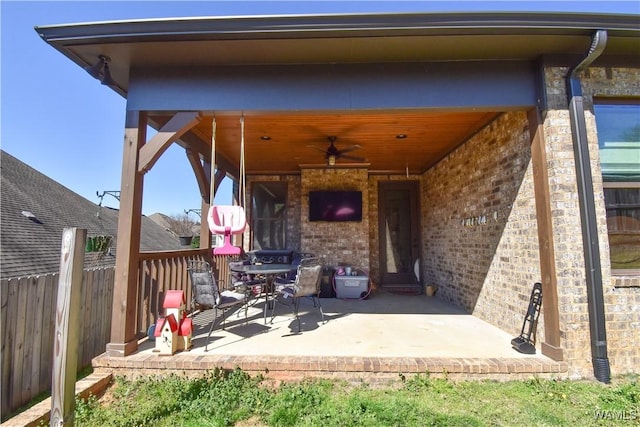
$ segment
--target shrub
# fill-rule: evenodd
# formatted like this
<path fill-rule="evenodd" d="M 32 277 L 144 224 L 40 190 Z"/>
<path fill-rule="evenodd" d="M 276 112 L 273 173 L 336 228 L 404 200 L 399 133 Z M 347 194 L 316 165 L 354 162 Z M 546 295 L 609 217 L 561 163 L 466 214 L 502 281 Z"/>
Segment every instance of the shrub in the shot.
<path fill-rule="evenodd" d="M 179 214 L 177 215 L 170 215 L 167 219 L 168 225 L 168 229 L 178 237 L 189 237 L 194 235 L 194 229 L 200 225 L 194 221 L 186 214 Z"/>

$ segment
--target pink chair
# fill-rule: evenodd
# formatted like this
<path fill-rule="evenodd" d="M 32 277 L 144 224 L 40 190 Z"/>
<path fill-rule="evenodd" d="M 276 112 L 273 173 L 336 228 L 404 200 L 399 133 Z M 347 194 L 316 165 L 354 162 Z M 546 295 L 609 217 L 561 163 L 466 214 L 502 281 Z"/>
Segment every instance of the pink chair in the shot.
<path fill-rule="evenodd" d="M 243 233 L 246 227 L 246 216 L 243 207 L 239 206 L 212 206 L 209 210 L 207 218 L 210 231 L 214 234 L 220 235 L 224 235 L 224 242 L 222 246 L 214 249 L 214 255 L 239 255 L 242 248 L 231 245 L 231 235 Z"/>

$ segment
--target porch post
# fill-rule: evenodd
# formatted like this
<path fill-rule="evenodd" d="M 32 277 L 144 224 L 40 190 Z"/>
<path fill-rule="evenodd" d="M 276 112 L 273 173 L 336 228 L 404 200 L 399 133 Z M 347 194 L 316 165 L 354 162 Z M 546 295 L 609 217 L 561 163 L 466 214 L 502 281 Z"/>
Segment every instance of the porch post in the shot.
<path fill-rule="evenodd" d="M 146 113 L 138 111 L 127 111 L 126 117 L 121 181 L 120 206 L 118 225 L 117 245 L 111 331 L 111 342 L 106 345 L 106 352 L 108 356 L 126 356 L 134 352 L 137 348 L 136 325 L 136 311 L 140 238 L 142 212 L 143 172 L 138 172 L 138 165 L 141 147 L 145 144 L 146 138 L 147 117 Z"/>
<path fill-rule="evenodd" d="M 553 238 L 553 232 L 546 152 L 539 109 L 535 108 L 528 112 L 528 119 L 530 136 L 534 187 L 539 246 L 540 266 L 542 286 L 545 340 L 542 344 L 542 353 L 554 360 L 558 361 L 563 360 L 563 354 L 560 342 L 560 333 L 557 286 L 557 279 L 555 265 L 555 256 Z"/>

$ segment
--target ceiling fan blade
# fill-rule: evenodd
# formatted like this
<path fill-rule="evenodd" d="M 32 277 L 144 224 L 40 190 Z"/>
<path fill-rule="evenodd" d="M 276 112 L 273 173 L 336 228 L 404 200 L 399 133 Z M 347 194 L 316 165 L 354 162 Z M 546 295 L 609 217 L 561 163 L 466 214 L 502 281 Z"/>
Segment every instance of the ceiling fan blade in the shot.
<path fill-rule="evenodd" d="M 307 147 L 317 150 L 323 153 L 326 153 L 327 152 L 326 148 L 321 148 L 314 146 L 308 145 Z"/>
<path fill-rule="evenodd" d="M 363 148 L 359 145 L 351 145 L 353 146 L 346 147 L 339 150 L 339 153 L 342 154 L 357 150 Z"/>
<path fill-rule="evenodd" d="M 346 159 L 351 160 L 357 162 L 366 162 L 367 160 L 366 158 L 348 155 L 340 155 L 339 158 L 342 159 Z"/>

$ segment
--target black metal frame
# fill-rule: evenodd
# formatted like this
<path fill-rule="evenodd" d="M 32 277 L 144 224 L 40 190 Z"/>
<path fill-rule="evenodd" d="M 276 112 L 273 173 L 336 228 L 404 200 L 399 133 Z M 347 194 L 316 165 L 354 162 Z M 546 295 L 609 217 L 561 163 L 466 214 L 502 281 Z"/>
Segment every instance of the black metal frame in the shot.
<path fill-rule="evenodd" d="M 205 351 L 208 351 L 208 344 L 210 336 L 218 320 L 218 310 L 222 311 L 222 328 L 224 331 L 226 324 L 226 317 L 225 312 L 232 307 L 244 306 L 245 314 L 245 324 L 247 321 L 248 299 L 246 295 L 234 292 L 233 295 L 227 291 L 220 292 L 216 278 L 210 264 L 205 261 L 191 261 L 187 270 L 191 279 L 192 293 L 192 311 L 197 303 L 205 311 L 210 309 L 214 309 L 214 317 L 211 321 L 210 327 L 206 338 Z M 238 294 L 243 295 L 243 298 L 237 298 Z M 204 288 L 205 292 L 201 293 Z"/>
<path fill-rule="evenodd" d="M 295 280 L 288 283 L 282 283 L 276 287 L 273 300 L 284 305 L 290 305 L 284 303 L 277 298 L 280 296 L 284 297 L 280 299 L 292 298 L 291 308 L 292 312 L 296 319 L 299 333 L 301 330 L 301 324 L 299 316 L 299 307 L 301 298 L 311 297 L 315 308 L 318 307 L 321 314 L 322 321 L 324 324 L 324 314 L 319 299 L 319 295 L 321 291 L 321 282 L 323 271 L 323 264 L 319 258 L 306 258 L 301 260 L 297 270 Z M 304 272 L 306 269 L 318 267 L 318 272 L 313 292 L 309 292 L 305 285 L 299 282 L 306 279 Z M 275 304 L 272 305 L 272 322 L 275 315 Z"/>

